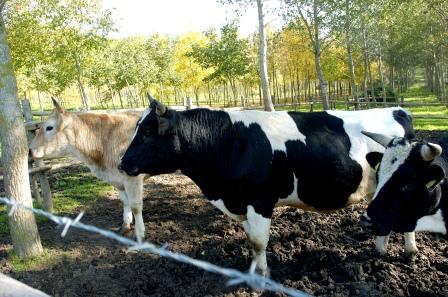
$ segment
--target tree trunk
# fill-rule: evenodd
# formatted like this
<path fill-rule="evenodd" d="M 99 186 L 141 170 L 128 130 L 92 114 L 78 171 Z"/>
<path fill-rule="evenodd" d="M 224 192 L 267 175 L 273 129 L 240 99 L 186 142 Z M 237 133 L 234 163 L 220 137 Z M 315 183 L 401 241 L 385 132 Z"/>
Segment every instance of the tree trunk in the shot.
<path fill-rule="evenodd" d="M 352 48 L 350 34 L 351 34 L 350 17 L 350 0 L 346 0 L 346 6 L 345 35 L 346 46 L 347 52 L 347 56 L 349 68 L 350 83 L 352 96 L 355 103 L 355 110 L 359 109 L 359 100 L 357 95 L 356 84 L 354 65 L 352 53 Z"/>
<path fill-rule="evenodd" d="M 382 63 L 382 58 L 381 43 L 379 47 L 378 60 L 378 70 L 379 72 L 382 89 L 383 98 L 383 102 L 385 107 L 387 106 L 386 101 L 387 101 L 385 85 L 383 72 Z"/>
<path fill-rule="evenodd" d="M 321 43 L 319 35 L 319 27 L 318 5 L 316 1 L 313 1 L 314 35 L 314 50 L 316 70 L 319 79 L 320 89 L 320 97 L 321 95 L 324 110 L 328 110 L 329 108 L 327 93 L 327 81 L 325 80 L 321 64 Z"/>
<path fill-rule="evenodd" d="M 274 107 L 272 101 L 269 86 L 269 81 L 267 65 L 267 47 L 264 26 L 263 1 L 264 0 L 257 0 L 258 15 L 259 25 L 259 62 L 260 74 L 261 86 L 263 95 L 264 111 L 274 111 Z"/>
<path fill-rule="evenodd" d="M 4 171 L 4 185 L 7 196 L 13 198 L 18 202 L 27 206 L 32 207 L 32 202 L 29 177 L 28 172 L 28 149 L 24 124 L 17 93 L 17 85 L 10 54 L 9 46 L 7 41 L 5 25 L 3 19 L 3 15 L 0 15 L 0 70 L 2 74 L 0 77 L 0 135 L 2 146 L 2 160 Z M 22 258 L 26 258 L 41 254 L 43 250 L 34 215 L 33 213 L 17 208 L 9 218 L 9 224 L 11 237 L 15 252 Z"/>
<path fill-rule="evenodd" d="M 77 79 L 78 85 L 80 92 L 81 97 L 84 111 L 86 111 L 90 110 L 90 107 L 88 102 L 88 98 L 83 84 L 82 77 L 82 68 L 78 57 L 75 54 L 75 58 L 77 73 Z"/>

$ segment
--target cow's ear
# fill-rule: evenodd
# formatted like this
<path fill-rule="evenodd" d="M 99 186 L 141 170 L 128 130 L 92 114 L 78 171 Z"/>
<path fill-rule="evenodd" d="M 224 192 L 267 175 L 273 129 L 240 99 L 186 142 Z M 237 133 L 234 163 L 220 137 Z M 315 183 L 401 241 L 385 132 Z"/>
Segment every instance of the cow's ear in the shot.
<path fill-rule="evenodd" d="M 52 101 L 54 106 L 58 113 L 64 113 L 64 110 L 60 105 L 57 100 L 53 97 L 52 96 Z"/>
<path fill-rule="evenodd" d="M 445 173 L 443 169 L 438 165 L 436 164 L 432 164 L 426 169 L 425 176 L 425 182 L 426 186 L 429 191 L 433 191 L 443 180 L 445 177 Z"/>
<path fill-rule="evenodd" d="M 383 155 L 383 153 L 375 152 L 371 152 L 366 155 L 366 159 L 369 164 L 372 168 L 372 169 L 377 170 L 378 167 L 381 162 Z"/>
<path fill-rule="evenodd" d="M 158 129 L 159 135 L 164 135 L 172 133 L 174 129 L 176 120 L 176 116 L 175 111 L 171 110 L 166 110 L 163 116 L 157 116 L 159 127 Z"/>

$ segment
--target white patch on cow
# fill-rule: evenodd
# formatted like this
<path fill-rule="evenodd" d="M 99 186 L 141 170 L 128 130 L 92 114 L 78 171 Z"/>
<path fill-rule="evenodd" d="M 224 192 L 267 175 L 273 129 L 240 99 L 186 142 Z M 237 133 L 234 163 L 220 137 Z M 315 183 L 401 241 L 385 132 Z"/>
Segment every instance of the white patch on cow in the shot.
<path fill-rule="evenodd" d="M 220 200 L 210 200 L 208 201 L 222 212 L 233 219 L 239 222 L 245 220 L 245 216 L 243 215 L 238 215 L 230 212 L 225 205 L 222 199 L 218 199 Z"/>
<path fill-rule="evenodd" d="M 417 253 L 418 251 L 416 244 L 415 236 L 415 232 L 406 232 L 404 233 L 405 239 L 405 251 L 408 255 Z"/>
<path fill-rule="evenodd" d="M 431 215 L 425 216 L 419 219 L 416 226 L 415 231 L 427 231 L 437 233 L 447 234 L 447 230 L 444 218 L 443 219 L 442 211 L 439 209 L 435 214 Z"/>
<path fill-rule="evenodd" d="M 243 222 L 243 226 L 246 233 L 254 248 L 255 259 L 257 268 L 260 269 L 263 275 L 267 275 L 268 271 L 267 266 L 266 253 L 266 249 L 269 239 L 269 232 L 271 224 L 271 219 L 266 218 L 256 212 L 252 205 L 247 206 L 247 220 Z"/>
<path fill-rule="evenodd" d="M 359 163 L 363 170 L 363 176 L 358 188 L 348 199 L 347 205 L 355 203 L 364 197 L 370 198 L 374 192 L 376 187 L 376 180 L 374 172 L 366 160 L 365 155 L 370 152 L 384 152 L 384 147 L 372 140 L 362 134 L 361 131 L 367 131 L 391 136 L 393 137 L 404 136 L 404 128 L 393 118 L 393 111 L 403 109 L 399 107 L 374 109 L 358 111 L 327 111 L 327 113 L 339 118 L 343 121 L 343 126 L 345 131 L 349 137 L 351 145 L 349 154 L 351 159 Z"/>
<path fill-rule="evenodd" d="M 232 123 L 241 122 L 248 128 L 251 124 L 258 124 L 266 135 L 271 145 L 272 151 L 278 150 L 286 153 L 286 147 L 285 142 L 293 140 L 298 140 L 305 144 L 306 144 L 306 137 L 299 130 L 296 124 L 286 111 L 268 112 L 251 110 L 247 111 L 233 111 L 228 112 Z"/>
<path fill-rule="evenodd" d="M 405 161 L 409 155 L 413 147 L 411 143 L 407 142 L 403 145 L 397 145 L 390 147 L 388 147 L 383 156 L 379 170 L 378 175 L 378 182 L 377 187 L 372 200 L 375 198 L 382 188 L 397 170 Z M 394 140 L 394 142 L 401 140 L 399 138 L 398 140 Z"/>
<path fill-rule="evenodd" d="M 384 153 L 384 148 L 380 145 L 362 134 L 361 131 L 365 131 L 392 136 L 393 137 L 403 137 L 405 132 L 403 127 L 394 119 L 393 114 L 394 110 L 404 110 L 399 107 L 390 108 L 373 109 L 358 111 L 335 111 L 337 110 L 325 111 L 329 114 L 339 118 L 344 122 L 343 126 L 350 139 L 351 144 L 350 153 L 350 157 L 360 163 L 364 162 L 366 154 L 373 151 Z"/>

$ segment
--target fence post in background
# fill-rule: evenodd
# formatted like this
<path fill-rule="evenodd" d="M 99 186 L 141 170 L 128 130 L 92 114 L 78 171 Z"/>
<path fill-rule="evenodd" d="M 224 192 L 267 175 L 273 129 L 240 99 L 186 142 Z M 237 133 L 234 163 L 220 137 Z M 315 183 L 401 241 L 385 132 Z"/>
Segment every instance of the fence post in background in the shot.
<path fill-rule="evenodd" d="M 349 97 L 347 96 L 345 96 L 346 110 L 349 110 L 350 109 L 349 102 Z"/>
<path fill-rule="evenodd" d="M 313 112 L 313 108 L 314 102 L 312 97 L 310 95 L 309 99 L 310 107 L 310 112 Z"/>
<path fill-rule="evenodd" d="M 42 192 L 43 198 L 43 206 L 45 210 L 49 212 L 53 212 L 53 205 L 51 189 L 48 180 L 46 172 L 42 171 L 37 173 L 39 180 Z M 28 122 L 33 122 L 33 117 L 31 107 L 29 100 L 25 99 L 21 101 L 25 119 Z M 44 167 L 44 163 L 42 159 L 38 160 L 34 160 L 34 164 L 38 167 Z M 33 139 L 35 132 L 28 132 L 29 140 Z M 36 192 L 38 192 L 38 187 L 36 187 Z"/>
<path fill-rule="evenodd" d="M 400 96 L 400 105 L 403 106 L 404 106 L 404 96 Z"/>
<path fill-rule="evenodd" d="M 192 109 L 192 100 L 190 96 L 189 96 L 187 97 L 186 98 L 186 109 L 188 110 Z"/>

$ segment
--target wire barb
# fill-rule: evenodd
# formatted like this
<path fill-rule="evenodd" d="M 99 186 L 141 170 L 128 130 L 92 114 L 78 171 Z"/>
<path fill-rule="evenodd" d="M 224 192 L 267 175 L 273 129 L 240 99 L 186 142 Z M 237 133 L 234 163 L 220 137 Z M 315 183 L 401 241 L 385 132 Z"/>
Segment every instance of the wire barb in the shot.
<path fill-rule="evenodd" d="M 56 223 L 57 225 L 64 226 L 61 236 L 64 237 L 67 233 L 69 228 L 73 227 L 87 231 L 92 233 L 96 233 L 108 238 L 116 241 L 128 247 L 128 251 L 138 251 L 149 252 L 164 257 L 172 259 L 179 262 L 191 265 L 212 273 L 220 274 L 229 278 L 227 285 L 236 285 L 245 283 L 255 290 L 268 290 L 274 292 L 280 292 L 295 297 L 304 297 L 309 295 L 305 293 L 282 285 L 270 279 L 256 273 L 256 266 L 254 261 L 252 262 L 248 274 L 234 269 L 220 267 L 208 262 L 192 258 L 186 255 L 169 251 L 167 243 L 159 247 L 149 242 L 144 242 L 140 243 L 117 234 L 111 231 L 102 229 L 92 225 L 88 225 L 80 222 L 84 212 L 82 212 L 73 220 L 67 217 L 60 217 L 42 210 L 29 207 L 19 203 L 12 199 L 0 197 L 0 202 L 11 207 L 8 213 L 10 215 L 18 208 L 25 209 L 46 217 Z"/>

